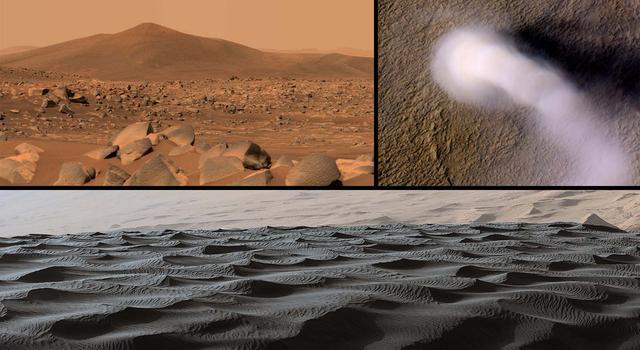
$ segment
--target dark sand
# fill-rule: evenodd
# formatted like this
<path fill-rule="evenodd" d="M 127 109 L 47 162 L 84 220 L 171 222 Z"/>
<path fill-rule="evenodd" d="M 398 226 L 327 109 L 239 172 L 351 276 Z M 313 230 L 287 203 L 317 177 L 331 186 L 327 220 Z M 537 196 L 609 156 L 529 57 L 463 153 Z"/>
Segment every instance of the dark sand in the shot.
<path fill-rule="evenodd" d="M 636 232 L 613 232 L 571 224 L 489 224 L 485 225 L 388 225 L 371 227 L 263 228 L 246 230 L 122 232 L 51 236 L 34 235 L 0 239 L 0 349 L 151 349 L 170 348 L 195 349 L 521 349 L 640 349 L 640 235 Z"/>

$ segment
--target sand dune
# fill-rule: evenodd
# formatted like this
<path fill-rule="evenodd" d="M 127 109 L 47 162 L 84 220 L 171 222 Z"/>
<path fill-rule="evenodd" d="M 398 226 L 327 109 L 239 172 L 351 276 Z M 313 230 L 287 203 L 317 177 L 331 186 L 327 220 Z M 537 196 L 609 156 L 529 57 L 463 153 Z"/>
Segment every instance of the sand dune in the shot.
<path fill-rule="evenodd" d="M 588 215 L 595 213 L 612 224 L 630 231 L 640 231 L 640 191 L 482 191 L 218 191 L 214 192 L 204 191 L 127 191 L 127 202 L 122 202 L 122 193 L 107 191 L 58 191 L 0 192 L 0 236 L 36 233 L 65 233 L 151 227 L 214 229 L 221 228 L 247 228 L 270 225 L 290 226 L 359 225 L 402 223 L 406 224 L 492 222 L 518 222 L 547 223 L 557 221 L 583 222 Z"/>
<path fill-rule="evenodd" d="M 297 228 L 269 227 L 249 230 L 122 232 L 55 236 L 37 235 L 0 238 L 0 343 L 12 349 L 76 348 L 103 349 L 187 348 L 192 349 L 327 349 L 524 349 L 637 349 L 640 345 L 639 235 L 633 233 L 602 231 L 576 224 L 392 225 L 380 226 Z"/>
<path fill-rule="evenodd" d="M 373 59 L 332 54 L 287 54 L 269 53 L 221 39 L 205 38 L 186 34 L 151 23 L 145 23 L 128 30 L 114 34 L 99 34 L 29 51 L 0 57 L 0 65 L 79 74 L 105 80 L 123 80 L 142 79 L 153 80 L 227 78 L 231 76 L 252 77 L 358 78 L 371 78 L 373 71 Z"/>

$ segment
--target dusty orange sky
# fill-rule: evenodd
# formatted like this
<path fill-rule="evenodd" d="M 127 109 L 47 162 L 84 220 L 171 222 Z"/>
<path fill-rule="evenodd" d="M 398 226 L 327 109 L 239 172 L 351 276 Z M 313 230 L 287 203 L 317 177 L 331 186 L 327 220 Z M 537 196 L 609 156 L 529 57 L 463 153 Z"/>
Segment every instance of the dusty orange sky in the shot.
<path fill-rule="evenodd" d="M 374 0 L 110 0 L 106 1 L 64 0 L 52 2 L 37 0 L 0 0 L 0 49 L 16 46 L 43 46 L 100 33 L 115 33 L 145 22 L 152 22 L 187 33 L 201 36 L 221 38 L 257 48 L 288 50 L 309 49 L 330 50 L 340 48 L 351 48 L 373 51 Z"/>

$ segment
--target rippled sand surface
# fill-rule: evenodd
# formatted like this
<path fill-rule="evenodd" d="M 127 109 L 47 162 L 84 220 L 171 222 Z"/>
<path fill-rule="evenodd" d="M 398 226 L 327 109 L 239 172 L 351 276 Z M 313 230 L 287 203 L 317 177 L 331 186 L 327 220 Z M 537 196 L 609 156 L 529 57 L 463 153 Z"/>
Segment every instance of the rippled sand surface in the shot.
<path fill-rule="evenodd" d="M 568 223 L 536 224 L 384 225 L 380 226 L 263 228 L 242 230 L 165 230 L 142 233 L 133 231 L 50 236 L 32 235 L 0 239 L 0 348 L 19 349 L 332 349 L 636 349 L 640 348 L 640 234 Z"/>

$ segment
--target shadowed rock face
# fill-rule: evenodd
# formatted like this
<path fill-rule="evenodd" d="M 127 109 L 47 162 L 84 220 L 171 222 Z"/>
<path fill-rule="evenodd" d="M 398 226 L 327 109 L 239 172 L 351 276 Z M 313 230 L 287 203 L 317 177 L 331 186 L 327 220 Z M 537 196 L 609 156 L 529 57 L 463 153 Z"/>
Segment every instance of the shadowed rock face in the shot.
<path fill-rule="evenodd" d="M 640 3 L 626 0 L 542 1 L 380 0 L 379 5 L 379 107 L 380 185 L 554 185 L 568 175 L 568 157 L 538 131 L 535 116 L 525 109 L 494 110 L 482 109 L 454 101 L 433 82 L 431 68 L 431 58 L 438 39 L 453 29 L 469 25 L 487 26 L 513 39 L 521 51 L 561 69 L 569 80 L 581 89 L 606 124 L 601 132 L 618 137 L 631 156 L 634 183 L 640 183 L 638 171 L 640 159 L 637 153 L 640 104 L 640 74 L 634 67 L 640 66 L 639 25 Z"/>
<path fill-rule="evenodd" d="M 244 230 L 159 230 L 143 233 L 135 231 L 52 236 L 34 235 L 0 239 L 1 261 L 0 280 L 6 286 L 0 290 L 0 344 L 8 348 L 50 349 L 55 348 L 103 348 L 136 349 L 146 344 L 172 348 L 217 348 L 222 341 L 228 348 L 305 349 L 438 349 L 491 350 L 505 348 L 589 350 L 637 349 L 640 344 L 638 269 L 638 234 L 601 231 L 570 223 L 541 224 L 380 225 L 345 227 L 267 227 Z M 30 315 L 26 323 L 19 314 Z M 45 336 L 48 341 L 33 341 Z"/>

